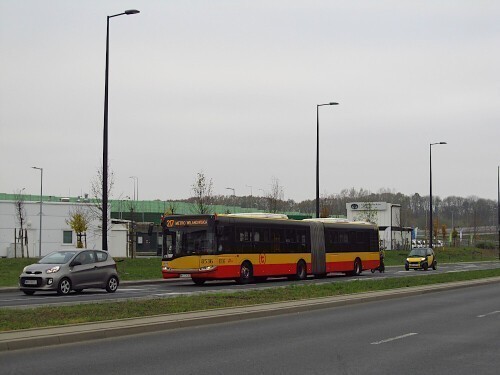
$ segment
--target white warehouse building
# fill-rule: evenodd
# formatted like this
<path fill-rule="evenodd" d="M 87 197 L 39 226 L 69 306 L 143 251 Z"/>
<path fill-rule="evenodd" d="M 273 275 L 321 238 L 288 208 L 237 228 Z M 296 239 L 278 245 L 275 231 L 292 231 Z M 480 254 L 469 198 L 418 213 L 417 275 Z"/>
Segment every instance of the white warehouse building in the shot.
<path fill-rule="evenodd" d="M 351 221 L 364 221 L 371 222 L 378 225 L 381 245 L 385 250 L 406 249 L 411 249 L 411 228 L 402 226 L 401 217 L 401 205 L 384 202 L 351 202 L 346 204 L 347 214 L 347 219 Z"/>
<path fill-rule="evenodd" d="M 40 244 L 40 201 L 23 201 L 25 222 L 23 226 L 25 230 L 23 234 L 24 256 L 35 257 L 44 256 L 53 251 L 68 248 L 76 248 L 77 242 L 76 234 L 67 222 L 72 212 L 78 209 L 86 211 L 90 209 L 90 203 L 78 202 L 42 202 L 42 223 L 41 248 Z M 16 202 L 11 200 L 0 200 L 0 257 L 21 257 L 20 226 L 16 213 Z M 117 224 L 113 223 L 110 227 L 108 238 L 108 250 L 112 257 L 127 257 L 127 224 Z M 99 220 L 91 220 L 86 237 L 86 249 L 102 249 L 102 238 L 99 226 Z"/>

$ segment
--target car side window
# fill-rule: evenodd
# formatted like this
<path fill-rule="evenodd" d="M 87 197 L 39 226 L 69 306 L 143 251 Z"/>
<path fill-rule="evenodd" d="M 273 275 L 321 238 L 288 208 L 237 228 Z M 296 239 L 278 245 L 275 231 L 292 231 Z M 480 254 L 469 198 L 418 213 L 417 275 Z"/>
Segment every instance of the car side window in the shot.
<path fill-rule="evenodd" d="M 95 259 L 94 252 L 89 251 L 85 251 L 80 254 L 79 255 L 75 260 L 81 263 L 82 265 L 94 263 L 95 261 Z"/>

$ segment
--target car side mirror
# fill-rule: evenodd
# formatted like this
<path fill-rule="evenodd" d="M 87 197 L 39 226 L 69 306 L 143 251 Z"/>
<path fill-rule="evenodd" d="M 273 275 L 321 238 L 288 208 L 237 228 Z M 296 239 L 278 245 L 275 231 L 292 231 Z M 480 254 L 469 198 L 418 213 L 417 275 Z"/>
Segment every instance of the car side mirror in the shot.
<path fill-rule="evenodd" d="M 82 263 L 78 261 L 73 261 L 72 263 L 71 261 L 70 267 L 75 267 L 73 266 L 81 265 Z"/>

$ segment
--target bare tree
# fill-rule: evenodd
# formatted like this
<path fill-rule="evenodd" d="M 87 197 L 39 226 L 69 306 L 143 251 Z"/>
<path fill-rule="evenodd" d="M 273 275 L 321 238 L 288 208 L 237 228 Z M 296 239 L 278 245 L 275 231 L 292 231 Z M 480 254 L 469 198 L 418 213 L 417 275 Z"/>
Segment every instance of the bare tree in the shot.
<path fill-rule="evenodd" d="M 192 186 L 195 202 L 195 213 L 202 214 L 206 214 L 211 213 L 210 205 L 212 201 L 213 196 L 212 195 L 213 184 L 212 179 L 208 180 L 207 179 L 203 171 L 199 171 L 197 175 L 196 179 Z"/>
<path fill-rule="evenodd" d="M 97 175 L 92 179 L 91 184 L 91 201 L 90 210 L 89 214 L 91 219 L 95 219 L 99 223 L 96 227 L 92 228 L 94 233 L 98 234 L 102 231 L 103 213 L 102 207 L 103 191 L 103 170 L 101 165 L 97 171 Z M 108 197 L 111 197 L 112 190 L 114 185 L 114 172 L 108 167 Z M 108 212 L 111 212 L 111 206 L 108 199 Z M 110 223 L 108 219 L 108 231 L 111 227 Z"/>
<path fill-rule="evenodd" d="M 279 180 L 273 176 L 271 186 L 271 191 L 267 194 L 268 208 L 270 212 L 275 213 L 279 212 L 282 209 L 284 197 L 284 188 L 279 184 Z"/>
<path fill-rule="evenodd" d="M 77 248 L 86 248 L 86 233 L 89 227 L 90 221 L 90 216 L 88 211 L 81 206 L 76 206 L 70 209 L 69 215 L 69 219 L 66 220 L 66 222 L 72 229 L 76 233 L 77 237 Z"/>
<path fill-rule="evenodd" d="M 18 238 L 20 241 L 22 258 L 24 258 L 24 245 L 27 240 L 27 234 L 25 230 L 24 225 L 26 223 L 26 219 L 27 215 L 25 206 L 24 201 L 24 197 L 22 193 L 22 190 L 18 190 L 15 194 L 15 201 L 14 199 L 16 218 L 18 223 L 20 227 L 19 231 L 19 235 L 17 236 L 16 243 Z M 26 247 L 26 254 L 29 259 L 29 253 Z"/>

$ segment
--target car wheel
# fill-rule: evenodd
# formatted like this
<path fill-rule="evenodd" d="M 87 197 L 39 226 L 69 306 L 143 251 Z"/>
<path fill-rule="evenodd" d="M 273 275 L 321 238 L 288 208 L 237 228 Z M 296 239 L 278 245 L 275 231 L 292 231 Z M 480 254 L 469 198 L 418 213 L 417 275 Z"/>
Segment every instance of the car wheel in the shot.
<path fill-rule="evenodd" d="M 423 270 L 426 271 L 428 270 L 428 263 L 424 263 L 423 266 Z"/>
<path fill-rule="evenodd" d="M 35 292 L 36 291 L 28 290 L 23 290 L 23 293 L 27 295 L 33 295 Z"/>
<path fill-rule="evenodd" d="M 117 277 L 113 276 L 111 276 L 108 280 L 106 287 L 106 291 L 109 293 L 113 293 L 117 290 L 119 283 Z"/>
<path fill-rule="evenodd" d="M 58 285 L 57 292 L 60 295 L 67 295 L 70 293 L 71 289 L 71 281 L 67 278 L 63 278 L 59 283 Z"/>
<path fill-rule="evenodd" d="M 409 271 L 409 266 L 407 265 L 405 265 L 405 270 L 408 271 Z"/>
<path fill-rule="evenodd" d="M 241 265 L 240 272 L 240 276 L 238 279 L 238 283 L 242 284 L 246 284 L 251 282 L 253 278 L 253 271 L 251 263 L 247 261 L 246 261 Z"/>
<path fill-rule="evenodd" d="M 434 261 L 432 266 L 433 270 L 436 270 L 437 268 L 437 263 L 438 262 Z"/>

